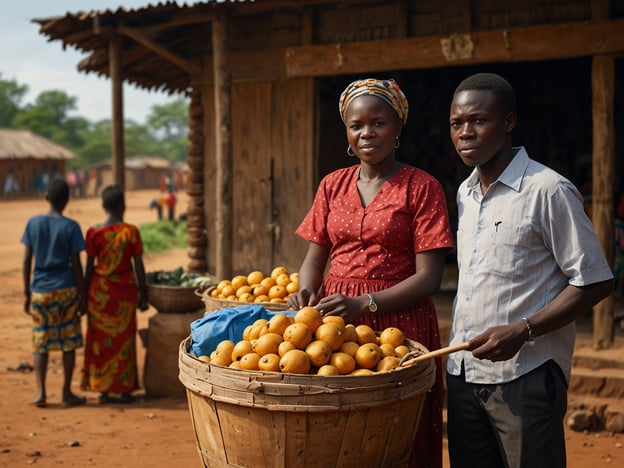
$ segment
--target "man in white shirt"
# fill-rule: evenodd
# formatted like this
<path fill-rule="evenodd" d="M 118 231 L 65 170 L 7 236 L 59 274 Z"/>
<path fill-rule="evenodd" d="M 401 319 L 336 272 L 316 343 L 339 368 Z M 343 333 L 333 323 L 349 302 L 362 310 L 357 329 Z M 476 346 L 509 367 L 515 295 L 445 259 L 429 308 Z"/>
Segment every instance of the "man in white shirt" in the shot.
<path fill-rule="evenodd" d="M 459 188 L 457 193 L 458 215 L 457 251 L 459 272 L 458 291 L 454 302 L 451 344 L 470 341 L 470 350 L 450 355 L 447 365 L 449 455 L 452 467 L 513 467 L 550 468 L 565 467 L 566 461 L 563 420 L 567 406 L 567 393 L 575 335 L 575 321 L 613 291 L 613 277 L 591 223 L 583 210 L 582 197 L 572 183 L 554 171 L 530 159 L 524 147 L 512 147 L 512 132 L 516 124 L 515 94 L 509 83 L 498 75 L 483 73 L 466 78 L 456 89 L 450 108 L 450 137 L 464 164 L 476 168 Z"/>

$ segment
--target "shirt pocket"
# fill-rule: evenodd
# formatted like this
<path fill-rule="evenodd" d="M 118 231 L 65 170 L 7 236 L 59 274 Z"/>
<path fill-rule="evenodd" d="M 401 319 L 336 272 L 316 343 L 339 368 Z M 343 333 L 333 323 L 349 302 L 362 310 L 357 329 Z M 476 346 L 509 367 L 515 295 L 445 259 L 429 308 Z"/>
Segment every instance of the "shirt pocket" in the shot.
<path fill-rule="evenodd" d="M 491 272 L 500 275 L 510 277 L 521 274 L 526 263 L 529 253 L 531 226 L 505 226 L 500 225 L 496 228 L 492 228 L 490 236 L 487 236 L 489 241 L 489 246 L 483 251 L 487 251 L 487 266 Z"/>

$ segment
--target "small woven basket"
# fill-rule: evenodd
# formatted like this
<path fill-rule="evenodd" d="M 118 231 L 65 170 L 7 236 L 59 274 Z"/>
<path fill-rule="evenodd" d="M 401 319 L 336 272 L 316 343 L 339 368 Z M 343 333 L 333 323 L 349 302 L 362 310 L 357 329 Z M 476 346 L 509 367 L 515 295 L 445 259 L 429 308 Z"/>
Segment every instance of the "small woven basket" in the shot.
<path fill-rule="evenodd" d="M 182 314 L 196 312 L 204 309 L 204 304 L 201 296 L 196 293 L 196 287 L 186 287 L 162 285 L 151 284 L 147 283 L 147 291 L 148 301 L 159 313 Z"/>
<path fill-rule="evenodd" d="M 238 307 L 251 304 L 246 302 L 225 300 L 214 298 L 210 296 L 211 291 L 217 287 L 215 286 L 211 286 L 201 293 L 201 299 L 205 305 L 205 309 L 209 312 L 219 310 L 225 308 L 229 308 Z M 273 311 L 284 311 L 288 310 L 288 305 L 285 303 L 261 302 L 255 302 L 252 304 L 257 304 L 263 306 L 266 310 Z"/>

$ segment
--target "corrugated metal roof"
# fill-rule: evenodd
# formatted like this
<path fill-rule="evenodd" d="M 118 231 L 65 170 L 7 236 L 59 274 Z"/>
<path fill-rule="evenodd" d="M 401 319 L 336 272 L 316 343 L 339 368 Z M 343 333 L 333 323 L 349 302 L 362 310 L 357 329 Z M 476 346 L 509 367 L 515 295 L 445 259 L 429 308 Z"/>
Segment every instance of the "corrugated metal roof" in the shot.
<path fill-rule="evenodd" d="M 70 160 L 75 158 L 74 153 L 44 137 L 36 134 L 29 130 L 13 129 L 0 129 L 0 159 L 23 159 L 27 158 L 44 159 Z"/>

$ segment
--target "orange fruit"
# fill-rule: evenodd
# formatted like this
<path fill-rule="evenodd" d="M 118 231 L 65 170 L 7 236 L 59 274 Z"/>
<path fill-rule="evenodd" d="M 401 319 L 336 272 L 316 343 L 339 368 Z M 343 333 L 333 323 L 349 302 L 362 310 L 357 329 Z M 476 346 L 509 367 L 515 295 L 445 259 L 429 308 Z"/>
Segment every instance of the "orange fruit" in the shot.
<path fill-rule="evenodd" d="M 250 339 L 251 330 L 253 329 L 253 324 L 249 324 L 251 325 L 248 325 L 244 328 L 242 336 L 243 340 L 249 341 Z"/>
<path fill-rule="evenodd" d="M 356 369 L 349 374 L 350 375 L 358 376 L 359 375 L 371 375 L 375 372 L 369 369 L 361 368 L 357 368 L 359 369 Z"/>
<path fill-rule="evenodd" d="M 316 330 L 322 323 L 323 316 L 321 314 L 319 310 L 314 307 L 309 306 L 305 306 L 298 310 L 295 315 L 295 323 L 305 323 L 313 334 Z"/>
<path fill-rule="evenodd" d="M 339 350 L 341 352 L 347 353 L 348 354 L 353 357 L 355 357 L 355 354 L 360 345 L 353 341 L 344 341 Z"/>
<path fill-rule="evenodd" d="M 222 340 L 217 346 L 215 350 L 221 354 L 224 354 L 231 358 L 231 354 L 235 345 L 234 341 L 228 340 Z"/>
<path fill-rule="evenodd" d="M 380 333 L 379 338 L 379 343 L 382 344 L 386 343 L 390 344 L 395 347 L 404 344 L 405 338 L 403 332 L 399 329 L 395 327 L 387 327 Z"/>
<path fill-rule="evenodd" d="M 279 346 L 278 349 L 278 353 L 280 357 L 282 356 L 288 351 L 292 349 L 297 349 L 294 344 L 288 341 L 282 341 Z"/>
<path fill-rule="evenodd" d="M 305 351 L 309 358 L 312 366 L 316 367 L 320 367 L 328 363 L 331 355 L 332 354 L 332 350 L 327 342 L 319 340 L 315 340 L 308 344 Z"/>
<path fill-rule="evenodd" d="M 285 302 L 285 298 L 278 297 L 274 297 L 274 298 L 269 299 L 269 302 L 274 303 L 283 303 Z"/>
<path fill-rule="evenodd" d="M 282 273 L 275 277 L 276 284 L 284 287 L 290 283 L 290 278 L 287 273 Z"/>
<path fill-rule="evenodd" d="M 375 368 L 376 372 L 383 372 L 391 370 L 397 368 L 399 364 L 400 358 L 393 356 L 386 356 L 379 361 Z"/>
<path fill-rule="evenodd" d="M 344 320 L 341 316 L 333 315 L 325 315 L 327 316 L 323 316 L 322 321 L 324 323 L 332 322 L 341 325 L 343 328 L 346 325 Z"/>
<path fill-rule="evenodd" d="M 247 282 L 247 277 L 243 275 L 238 275 L 233 277 L 231 281 L 231 284 L 237 291 L 241 286 L 249 284 Z"/>
<path fill-rule="evenodd" d="M 286 268 L 283 266 L 276 266 L 271 272 L 270 277 L 274 279 L 276 279 L 279 275 L 288 273 Z"/>
<path fill-rule="evenodd" d="M 268 295 L 269 299 L 282 298 L 283 298 L 287 295 L 287 291 L 285 287 L 279 285 L 275 285 L 270 287 Z"/>
<path fill-rule="evenodd" d="M 299 285 L 298 281 L 291 281 L 287 284 L 286 285 L 286 289 L 289 294 L 293 294 L 299 291 Z"/>
<path fill-rule="evenodd" d="M 235 296 L 236 290 L 232 285 L 231 283 L 226 285 L 221 289 L 221 294 L 227 298 L 227 297 L 231 296 Z"/>
<path fill-rule="evenodd" d="M 260 284 L 261 282 L 264 278 L 264 274 L 260 271 L 252 271 L 247 275 L 246 279 L 248 284 L 253 286 L 254 285 Z"/>
<path fill-rule="evenodd" d="M 210 291 L 209 295 L 213 298 L 217 298 L 220 293 L 220 290 L 215 287 L 215 288 Z"/>
<path fill-rule="evenodd" d="M 381 351 L 378 345 L 374 343 L 366 343 L 361 345 L 356 352 L 355 360 L 359 367 L 367 369 L 371 369 L 375 367 L 378 363 L 381 357 Z"/>
<path fill-rule="evenodd" d="M 280 359 L 279 365 L 280 369 L 283 373 L 306 374 L 310 371 L 310 361 L 308 355 L 302 349 L 296 349 L 286 352 Z"/>
<path fill-rule="evenodd" d="M 395 348 L 395 353 L 397 357 L 401 358 L 405 356 L 409 351 L 409 348 L 405 345 L 401 345 L 396 347 Z"/>
<path fill-rule="evenodd" d="M 217 284 L 216 288 L 219 292 L 223 292 L 222 291 L 225 286 L 231 285 L 231 281 L 229 280 L 222 280 Z"/>
<path fill-rule="evenodd" d="M 270 277 L 265 277 L 267 278 L 262 279 L 260 283 L 260 285 L 261 285 L 268 289 L 267 290 L 271 288 L 272 286 L 276 285 L 276 282 L 274 278 Z"/>
<path fill-rule="evenodd" d="M 258 366 L 259 370 L 265 371 L 269 371 L 278 372 L 280 371 L 279 362 L 280 364 L 280 356 L 274 353 L 270 353 L 262 356 L 258 362 Z"/>
<path fill-rule="evenodd" d="M 255 286 L 253 286 L 251 291 L 254 296 L 256 297 L 264 295 L 268 295 L 268 291 L 269 289 L 264 286 L 260 284 L 259 284 Z"/>
<path fill-rule="evenodd" d="M 288 341 L 292 343 L 295 347 L 303 351 L 307 345 L 312 341 L 312 333 L 309 327 L 304 323 L 299 323 L 295 322 L 295 323 L 289 325 L 285 330 L 283 336 L 284 341 Z"/>
<path fill-rule="evenodd" d="M 343 343 L 344 341 L 344 327 L 334 322 L 326 322 L 328 323 L 323 323 L 316 329 L 315 334 L 315 339 L 323 341 L 328 343 L 332 351 L 338 351 Z"/>
<path fill-rule="evenodd" d="M 229 301 L 238 301 L 238 298 L 234 295 L 236 294 L 232 294 L 228 296 L 223 298 Z"/>
<path fill-rule="evenodd" d="M 246 370 L 259 370 L 259 363 L 261 356 L 254 352 L 244 354 L 239 361 L 241 369 Z"/>
<path fill-rule="evenodd" d="M 283 340 L 281 335 L 274 333 L 269 332 L 258 337 L 253 347 L 254 352 L 255 352 L 261 356 L 268 354 L 277 354 L 279 345 Z"/>
<path fill-rule="evenodd" d="M 355 330 L 355 325 L 350 323 L 345 325 L 344 333 L 345 335 L 345 341 L 350 341 L 357 342 L 357 334 Z"/>
<path fill-rule="evenodd" d="M 291 323 L 287 315 L 286 314 L 278 313 L 271 317 L 267 325 L 270 332 L 278 334 L 282 336 L 285 330 Z"/>
<path fill-rule="evenodd" d="M 255 298 L 254 302 L 269 302 L 269 297 L 266 295 L 260 295 Z"/>
<path fill-rule="evenodd" d="M 232 362 L 229 366 L 230 368 L 237 369 L 241 369 L 240 365 L 240 361 L 232 361 Z"/>
<path fill-rule="evenodd" d="M 215 350 L 212 354 L 211 352 L 210 360 L 210 364 L 224 366 L 228 366 L 232 363 L 231 355 L 228 355 Z"/>
<path fill-rule="evenodd" d="M 240 340 L 242 341 L 237 342 L 234 347 L 232 351 L 231 358 L 232 361 L 236 361 L 241 359 L 245 355 L 249 353 L 253 352 L 253 347 L 250 341 L 244 340 Z"/>
<path fill-rule="evenodd" d="M 387 357 L 389 356 L 394 357 L 396 356 L 395 347 L 389 343 L 382 343 L 380 346 L 379 344 L 382 355 L 382 358 Z"/>
<path fill-rule="evenodd" d="M 257 319 L 253 324 L 251 331 L 249 333 L 249 340 L 257 339 L 259 337 L 262 330 L 266 325 L 269 321 L 266 319 Z"/>
<path fill-rule="evenodd" d="M 206 355 L 200 355 L 199 357 L 198 355 L 198 360 L 202 361 L 203 362 L 210 362 L 210 357 Z"/>
<path fill-rule="evenodd" d="M 245 292 L 238 296 L 238 301 L 243 302 L 250 303 L 255 301 L 255 297 L 249 292 Z"/>
<path fill-rule="evenodd" d="M 320 367 L 317 372 L 317 375 L 326 376 L 335 376 L 340 375 L 337 368 L 331 365 L 327 364 Z"/>
<path fill-rule="evenodd" d="M 244 284 L 246 285 L 242 285 L 237 289 L 236 290 L 235 294 L 237 298 L 240 298 L 241 295 L 246 293 L 249 294 L 251 293 L 251 286 Z"/>
<path fill-rule="evenodd" d="M 298 272 L 294 272 L 289 275 L 291 281 L 294 282 L 298 282 L 299 278 L 299 274 Z"/>
<path fill-rule="evenodd" d="M 355 327 L 355 331 L 357 336 L 357 340 L 358 344 L 362 345 L 368 343 L 377 343 L 377 338 L 376 334 L 372 328 L 367 325 L 362 324 Z"/>
<path fill-rule="evenodd" d="M 342 352 L 336 352 L 331 355 L 329 364 L 336 368 L 340 375 L 344 375 L 348 374 L 354 370 L 356 366 L 356 363 L 353 357 L 346 353 Z"/>

